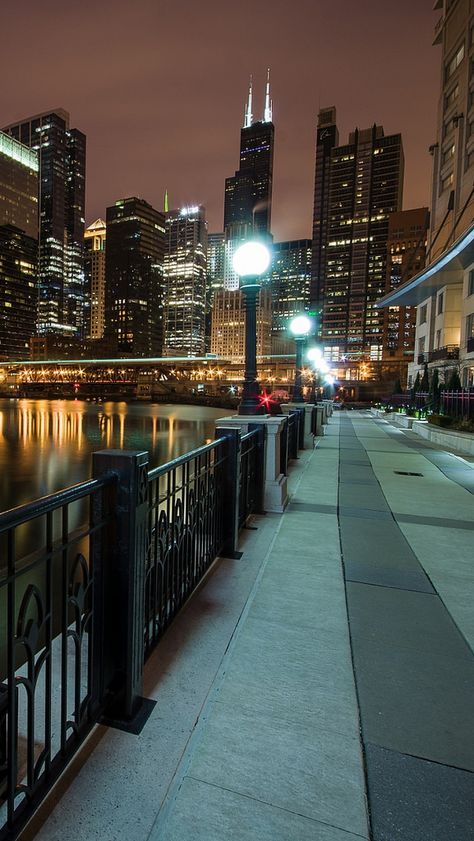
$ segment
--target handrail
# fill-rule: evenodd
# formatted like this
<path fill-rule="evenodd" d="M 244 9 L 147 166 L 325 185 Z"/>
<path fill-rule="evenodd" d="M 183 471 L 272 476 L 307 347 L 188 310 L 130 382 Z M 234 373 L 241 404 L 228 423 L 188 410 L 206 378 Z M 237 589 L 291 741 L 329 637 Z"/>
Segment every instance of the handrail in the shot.
<path fill-rule="evenodd" d="M 31 502 L 17 506 L 4 512 L 0 513 L 0 534 L 7 530 L 53 511 L 62 506 L 78 501 L 99 490 L 114 483 L 118 477 L 112 472 L 99 479 L 91 479 L 70 487 L 39 498 Z"/>
<path fill-rule="evenodd" d="M 189 462 L 193 459 L 210 451 L 216 448 L 216 446 L 224 443 L 226 439 L 225 435 L 207 444 L 193 450 L 151 470 L 148 473 L 149 482 L 155 480 L 169 471 Z"/>

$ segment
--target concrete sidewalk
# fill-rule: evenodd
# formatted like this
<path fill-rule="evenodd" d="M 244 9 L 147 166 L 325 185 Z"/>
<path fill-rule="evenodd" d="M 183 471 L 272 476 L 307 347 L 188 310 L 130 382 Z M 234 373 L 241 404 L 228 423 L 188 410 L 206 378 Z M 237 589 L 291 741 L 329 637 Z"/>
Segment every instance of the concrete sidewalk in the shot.
<path fill-rule="evenodd" d="M 139 737 L 99 726 L 23 838 L 56 841 L 135 839 L 153 841 L 352 841 L 361 837 L 382 841 L 466 841 L 474 836 L 474 743 L 473 739 L 474 639 L 473 601 L 474 594 L 472 466 L 362 412 L 335 414 L 316 450 L 303 452 L 290 478 L 292 500 L 285 514 L 260 516 L 243 535 L 243 557 L 238 561 L 222 559 L 174 623 L 146 666 L 146 694 L 158 703 Z"/>

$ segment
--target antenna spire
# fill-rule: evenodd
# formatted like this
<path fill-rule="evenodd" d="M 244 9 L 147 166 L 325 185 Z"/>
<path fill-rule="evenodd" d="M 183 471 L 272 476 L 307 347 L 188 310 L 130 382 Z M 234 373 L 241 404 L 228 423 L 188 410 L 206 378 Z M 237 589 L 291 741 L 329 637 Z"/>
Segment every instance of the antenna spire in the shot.
<path fill-rule="evenodd" d="M 169 190 L 165 189 L 164 198 L 164 212 L 167 213 L 169 212 L 169 206 L 168 191 Z"/>
<path fill-rule="evenodd" d="M 248 102 L 245 109 L 244 124 L 244 128 L 251 127 L 253 119 L 252 108 L 252 89 L 253 85 L 252 76 L 251 74 L 250 78 L 248 98 Z"/>
<path fill-rule="evenodd" d="M 265 99 L 264 118 L 264 122 L 272 122 L 272 101 L 270 98 L 270 67 L 267 70 L 267 77 Z"/>

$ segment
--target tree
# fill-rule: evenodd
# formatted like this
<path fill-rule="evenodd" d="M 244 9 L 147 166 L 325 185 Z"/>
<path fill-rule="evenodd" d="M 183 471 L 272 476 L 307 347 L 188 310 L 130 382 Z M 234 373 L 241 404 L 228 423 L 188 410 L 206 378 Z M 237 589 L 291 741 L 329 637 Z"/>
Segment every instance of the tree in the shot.
<path fill-rule="evenodd" d="M 462 389 L 460 377 L 457 368 L 450 369 L 451 370 L 447 385 L 447 391 L 458 391 Z"/>
<path fill-rule="evenodd" d="M 401 382 L 400 378 L 398 377 L 395 382 L 393 388 L 393 395 L 399 395 L 402 393 L 402 389 Z"/>
<path fill-rule="evenodd" d="M 426 362 L 424 365 L 424 369 L 423 374 L 420 385 L 420 390 L 423 392 L 428 392 L 429 390 L 429 381 L 428 366 Z"/>
<path fill-rule="evenodd" d="M 415 400 L 417 392 L 421 391 L 420 390 L 420 383 L 421 383 L 419 370 L 416 375 L 414 383 L 412 389 L 412 397 L 413 401 Z"/>

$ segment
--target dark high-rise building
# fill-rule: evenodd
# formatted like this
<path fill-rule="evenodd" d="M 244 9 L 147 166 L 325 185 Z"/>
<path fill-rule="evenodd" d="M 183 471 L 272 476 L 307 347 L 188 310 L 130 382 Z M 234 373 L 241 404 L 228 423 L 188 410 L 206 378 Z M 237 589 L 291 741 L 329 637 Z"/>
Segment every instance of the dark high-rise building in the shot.
<path fill-rule="evenodd" d="M 401 134 L 385 136 L 382 126 L 375 125 L 371 128 L 352 132 L 346 145 L 334 146 L 326 151 L 320 148 L 320 162 L 325 169 L 323 178 L 316 169 L 315 214 L 313 252 L 313 299 L 320 308 L 320 337 L 326 352 L 335 362 L 343 353 L 364 354 L 374 361 L 382 359 L 383 326 L 384 314 L 375 308 L 375 303 L 385 289 L 389 214 L 401 209 L 404 161 Z M 324 142 L 321 125 L 318 129 L 319 142 Z M 337 138 L 334 130 L 331 137 Z"/>
<path fill-rule="evenodd" d="M 389 219 L 387 273 L 385 289 L 386 294 L 394 291 L 397 287 L 417 274 L 425 266 L 427 240 L 429 223 L 429 211 L 426 207 L 392 213 Z M 413 357 L 415 341 L 416 308 L 408 306 L 391 306 L 383 310 L 385 318 L 384 323 L 383 360 L 398 360 L 407 364 Z"/>
<path fill-rule="evenodd" d="M 330 163 L 332 149 L 339 143 L 339 135 L 336 123 L 336 109 L 332 107 L 320 111 L 318 117 L 315 175 L 313 225 L 312 278 L 310 295 L 312 308 L 317 310 L 324 295 L 325 277 L 325 259 L 327 236 L 329 196 Z"/>
<path fill-rule="evenodd" d="M 207 273 L 207 225 L 204 206 L 192 206 L 166 213 L 166 246 L 164 268 L 163 315 L 165 352 L 169 355 L 203 355 L 205 348 L 206 275 Z"/>
<path fill-rule="evenodd" d="M 243 225 L 255 233 L 267 234 L 271 228 L 271 209 L 273 170 L 274 126 L 272 120 L 272 107 L 270 97 L 270 85 L 268 76 L 266 88 L 264 112 L 262 120 L 254 121 L 252 111 L 252 82 L 249 89 L 249 96 L 240 137 L 240 165 L 234 176 L 226 179 L 224 213 L 224 227 L 226 231 L 235 226 L 239 227 Z"/>
<path fill-rule="evenodd" d="M 52 333 L 68 336 L 81 336 L 85 328 L 84 236 L 85 176 L 85 161 L 86 139 L 84 134 L 76 129 L 69 129 L 69 114 L 62 109 L 37 115 L 5 128 L 10 135 L 39 154 L 40 174 L 39 292 L 37 329 L 39 334 Z"/>
<path fill-rule="evenodd" d="M 240 136 L 240 165 L 234 176 L 226 179 L 224 207 L 224 229 L 226 244 L 226 288 L 234 289 L 238 288 L 238 280 L 232 269 L 232 256 L 234 250 L 240 242 L 251 234 L 270 238 L 273 172 L 274 130 L 272 119 L 272 104 L 270 98 L 270 84 L 268 75 L 266 86 L 263 119 L 254 121 L 252 110 L 252 81 L 250 85 L 248 100 L 245 110 L 244 121 Z"/>
<path fill-rule="evenodd" d="M 0 360 L 29 359 L 29 343 L 36 330 L 37 294 L 38 232 L 38 157 L 36 153 L 0 131 Z"/>
<path fill-rule="evenodd" d="M 272 347 L 274 353 L 294 353 L 294 339 L 289 334 L 288 328 L 290 320 L 296 315 L 310 310 L 311 258 L 311 240 L 305 239 L 277 243 L 273 244 L 273 259 L 271 273 L 272 312 Z"/>
<path fill-rule="evenodd" d="M 106 282 L 105 337 L 112 354 L 151 357 L 161 356 L 163 339 L 162 322 L 163 274 L 166 235 L 164 215 L 140 198 L 133 197 L 118 201 L 106 210 Z"/>

